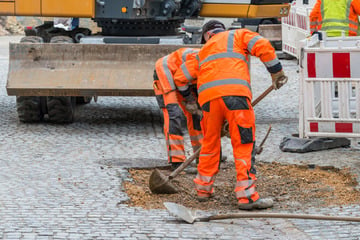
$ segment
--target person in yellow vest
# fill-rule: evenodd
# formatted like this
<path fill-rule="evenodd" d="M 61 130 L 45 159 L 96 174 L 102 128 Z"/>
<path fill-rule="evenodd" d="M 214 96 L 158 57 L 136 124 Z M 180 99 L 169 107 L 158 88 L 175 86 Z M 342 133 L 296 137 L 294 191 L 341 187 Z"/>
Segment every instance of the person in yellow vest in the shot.
<path fill-rule="evenodd" d="M 326 32 L 327 36 L 332 37 L 341 36 L 343 31 L 345 34 L 345 36 L 357 36 L 357 34 L 359 27 L 358 15 L 360 15 L 360 0 L 317 0 L 309 16 L 310 20 L 310 28 L 311 34 L 318 31 L 322 31 Z"/>

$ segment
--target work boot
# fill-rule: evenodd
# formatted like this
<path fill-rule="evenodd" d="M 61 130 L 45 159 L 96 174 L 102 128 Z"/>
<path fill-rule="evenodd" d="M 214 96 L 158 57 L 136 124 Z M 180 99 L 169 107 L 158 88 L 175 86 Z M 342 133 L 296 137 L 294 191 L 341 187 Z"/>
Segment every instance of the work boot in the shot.
<path fill-rule="evenodd" d="M 240 210 L 245 210 L 262 209 L 271 208 L 273 205 L 273 200 L 269 198 L 261 199 L 260 197 L 258 200 L 252 203 L 238 203 L 238 206 Z"/>

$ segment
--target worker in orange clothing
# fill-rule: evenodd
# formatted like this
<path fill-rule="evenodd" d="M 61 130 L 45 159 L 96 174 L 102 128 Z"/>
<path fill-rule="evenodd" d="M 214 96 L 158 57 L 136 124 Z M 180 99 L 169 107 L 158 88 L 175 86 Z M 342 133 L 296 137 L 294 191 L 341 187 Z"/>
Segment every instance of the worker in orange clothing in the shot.
<path fill-rule="evenodd" d="M 183 114 L 187 117 L 187 126 L 189 133 L 192 146 L 194 153 L 201 145 L 203 136 L 200 124 L 200 118 L 201 110 L 199 109 L 192 114 L 186 109 L 184 99 L 177 88 L 174 82 L 173 75 L 181 66 L 186 60 L 192 57 L 195 58 L 199 50 L 194 48 L 182 48 L 172 52 L 172 53 L 157 60 L 155 67 L 153 86 L 158 104 L 163 113 L 164 119 L 164 131 L 168 154 L 168 161 L 172 166 L 174 170 L 185 161 L 185 153 L 183 131 L 182 132 L 181 122 Z M 186 76 L 190 86 L 194 86 L 189 93 L 194 99 L 197 99 L 196 83 L 196 79 L 191 76 Z"/>
<path fill-rule="evenodd" d="M 261 199 L 255 189 L 256 176 L 251 160 L 255 145 L 255 115 L 251 104 L 252 96 L 249 69 L 249 55 L 259 57 L 271 75 L 274 89 L 278 89 L 288 81 L 284 73 L 281 65 L 270 42 L 256 33 L 246 29 L 241 29 L 229 31 L 225 31 L 225 27 L 220 21 L 212 20 L 203 25 L 203 42 L 207 42 L 201 49 L 197 57 L 191 65 L 197 76 L 198 102 L 202 108 L 203 118 L 201 122 L 204 136 L 198 164 L 198 173 L 194 181 L 199 201 L 206 201 L 212 196 L 215 177 L 219 170 L 219 160 L 221 141 L 221 131 L 224 121 L 228 120 L 237 176 L 235 192 L 239 208 L 248 210 L 272 207 L 273 203 L 272 199 Z M 184 90 L 188 87 L 185 81 L 181 81 L 177 84 Z M 191 101 L 188 105 L 195 109 L 196 103 Z M 174 81 L 178 81 L 177 76 Z"/>
<path fill-rule="evenodd" d="M 328 36 L 332 37 L 341 36 L 342 32 L 344 32 L 346 36 L 356 36 L 359 29 L 358 15 L 360 15 L 360 0 L 317 0 L 309 16 L 310 20 L 310 28 L 311 34 L 318 31 L 325 31 Z"/>

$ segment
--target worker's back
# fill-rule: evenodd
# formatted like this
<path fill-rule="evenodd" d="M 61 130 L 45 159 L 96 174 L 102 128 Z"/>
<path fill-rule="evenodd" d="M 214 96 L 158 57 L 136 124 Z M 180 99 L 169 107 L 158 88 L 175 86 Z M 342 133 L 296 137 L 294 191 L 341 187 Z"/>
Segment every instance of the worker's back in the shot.
<path fill-rule="evenodd" d="M 343 32 L 347 36 L 356 36 L 358 29 L 358 16 L 360 12 L 360 0 L 318 0 L 315 5 L 310 15 L 310 20 L 311 32 L 320 31 L 324 31 L 328 34 L 326 35 L 332 37 L 341 36 Z"/>

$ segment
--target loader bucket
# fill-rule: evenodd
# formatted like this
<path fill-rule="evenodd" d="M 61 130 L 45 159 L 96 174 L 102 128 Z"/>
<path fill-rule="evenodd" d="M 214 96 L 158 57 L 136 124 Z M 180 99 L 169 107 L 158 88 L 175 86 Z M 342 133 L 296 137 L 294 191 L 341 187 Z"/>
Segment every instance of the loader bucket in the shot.
<path fill-rule="evenodd" d="M 156 45 L 103 44 L 38 44 L 10 43 L 10 53 L 9 70 L 7 82 L 7 91 L 8 95 L 26 96 L 150 96 L 154 94 L 152 85 L 154 68 L 156 60 L 184 46 L 182 45 Z"/>

